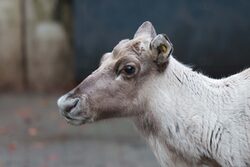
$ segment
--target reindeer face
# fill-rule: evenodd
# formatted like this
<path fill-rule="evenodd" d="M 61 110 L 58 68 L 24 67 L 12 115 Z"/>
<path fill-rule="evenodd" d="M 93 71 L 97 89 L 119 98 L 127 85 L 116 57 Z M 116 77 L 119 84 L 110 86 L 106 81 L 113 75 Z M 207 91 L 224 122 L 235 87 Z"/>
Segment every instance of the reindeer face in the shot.
<path fill-rule="evenodd" d="M 58 100 L 58 105 L 61 113 L 70 124 L 78 125 L 102 119 L 114 117 L 120 117 L 135 116 L 143 112 L 147 100 L 146 97 L 142 97 L 139 92 L 143 90 L 143 84 L 149 79 L 153 79 L 153 76 L 158 74 L 165 69 L 168 61 L 168 58 L 172 51 L 172 45 L 166 36 L 162 35 L 157 35 L 151 23 L 149 22 L 145 22 L 138 29 L 132 40 L 123 40 L 114 48 L 112 52 L 104 54 L 101 60 L 99 68 L 96 70 L 84 80 L 78 86 Z"/>

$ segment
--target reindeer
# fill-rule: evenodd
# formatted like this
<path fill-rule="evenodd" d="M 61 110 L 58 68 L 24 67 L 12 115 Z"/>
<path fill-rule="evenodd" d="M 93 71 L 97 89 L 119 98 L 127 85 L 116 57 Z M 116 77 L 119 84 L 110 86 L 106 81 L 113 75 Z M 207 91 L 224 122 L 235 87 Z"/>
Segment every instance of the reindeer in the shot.
<path fill-rule="evenodd" d="M 145 22 L 139 27 L 132 40 L 126 39 L 121 41 L 114 48 L 112 52 L 104 54 L 101 59 L 99 68 L 90 75 L 78 86 L 58 100 L 58 105 L 61 113 L 70 124 L 76 125 L 80 125 L 93 122 L 104 119 L 118 117 L 130 117 L 134 122 L 138 129 L 148 142 L 162 167 L 196 167 L 200 166 L 219 167 L 250 167 L 250 69 L 223 79 L 213 79 L 195 71 L 179 62 L 172 55 L 173 47 L 168 37 L 162 33 L 157 35 L 153 25 L 149 22 Z"/>

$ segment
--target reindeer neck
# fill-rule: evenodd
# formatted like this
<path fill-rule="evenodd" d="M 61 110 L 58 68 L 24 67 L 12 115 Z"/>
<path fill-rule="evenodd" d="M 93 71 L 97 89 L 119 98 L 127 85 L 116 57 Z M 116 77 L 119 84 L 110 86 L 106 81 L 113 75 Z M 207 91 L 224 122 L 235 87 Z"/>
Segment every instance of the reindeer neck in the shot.
<path fill-rule="evenodd" d="M 145 85 L 141 95 L 148 99 L 146 106 L 147 106 L 145 113 L 135 119 L 135 123 L 138 128 L 147 139 L 155 151 L 157 157 L 167 157 L 167 150 L 163 151 L 161 148 L 167 148 L 178 154 L 192 157 L 191 153 L 194 153 L 203 149 L 202 144 L 198 145 L 193 143 L 195 138 L 203 137 L 201 136 L 195 136 L 200 126 L 204 110 L 204 105 L 214 106 L 217 101 L 206 97 L 210 96 L 214 96 L 219 93 L 214 88 L 219 83 L 218 80 L 211 79 L 198 73 L 176 61 L 173 57 L 170 57 L 169 64 L 165 72 L 148 81 Z"/>

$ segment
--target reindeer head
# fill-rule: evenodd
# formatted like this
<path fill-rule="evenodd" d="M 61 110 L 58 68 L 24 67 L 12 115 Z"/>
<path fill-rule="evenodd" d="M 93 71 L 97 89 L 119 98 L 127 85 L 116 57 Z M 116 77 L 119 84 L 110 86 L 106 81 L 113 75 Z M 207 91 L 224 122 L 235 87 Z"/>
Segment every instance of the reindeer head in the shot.
<path fill-rule="evenodd" d="M 126 39 L 119 42 L 112 52 L 104 54 L 101 59 L 99 68 L 96 70 L 71 91 L 63 96 L 58 101 L 58 105 L 61 113 L 70 124 L 79 125 L 86 123 L 96 121 L 102 119 L 114 117 L 122 117 L 135 116 L 143 112 L 147 101 L 146 97 L 142 97 L 139 92 L 143 90 L 143 85 L 147 80 L 152 79 L 154 75 L 160 75 L 166 68 L 168 63 L 168 59 L 173 50 L 172 45 L 166 35 L 162 34 L 157 35 L 153 26 L 150 22 L 144 22 L 139 28 L 131 40 Z"/>

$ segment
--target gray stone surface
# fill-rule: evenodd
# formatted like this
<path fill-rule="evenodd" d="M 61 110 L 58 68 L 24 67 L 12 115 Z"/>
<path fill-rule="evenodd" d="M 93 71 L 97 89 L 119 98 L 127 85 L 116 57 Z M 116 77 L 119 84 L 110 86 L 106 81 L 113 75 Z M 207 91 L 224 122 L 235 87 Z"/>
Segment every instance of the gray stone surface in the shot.
<path fill-rule="evenodd" d="M 0 95 L 0 167 L 159 167 L 154 156 L 145 143 L 138 135 L 135 131 L 132 123 L 127 120 L 120 119 L 114 120 L 109 120 L 90 125 L 86 125 L 79 127 L 75 127 L 67 124 L 58 114 L 56 104 L 56 96 L 32 95 Z"/>

